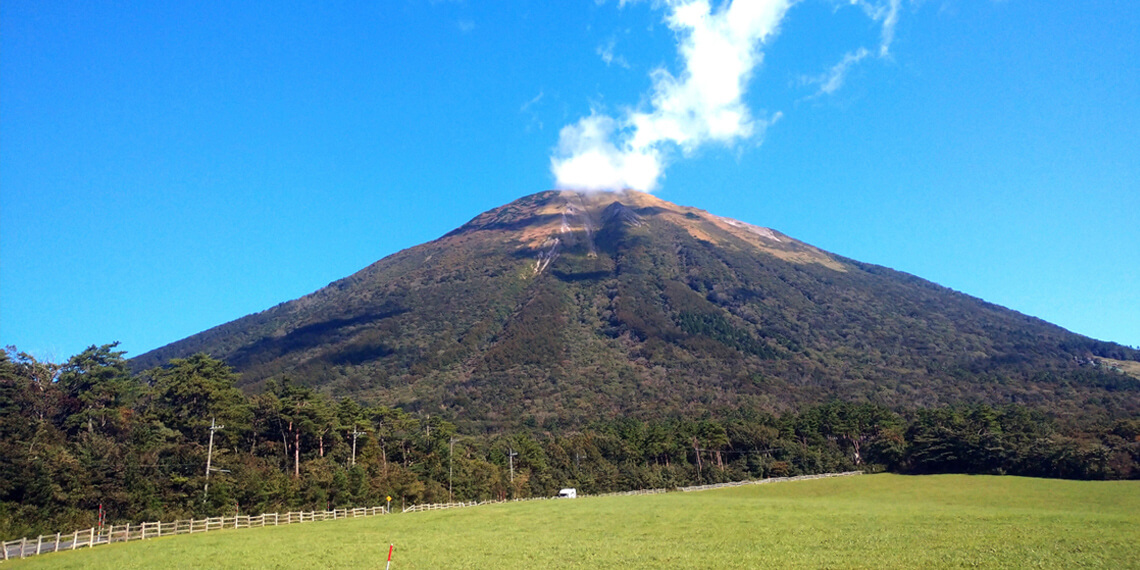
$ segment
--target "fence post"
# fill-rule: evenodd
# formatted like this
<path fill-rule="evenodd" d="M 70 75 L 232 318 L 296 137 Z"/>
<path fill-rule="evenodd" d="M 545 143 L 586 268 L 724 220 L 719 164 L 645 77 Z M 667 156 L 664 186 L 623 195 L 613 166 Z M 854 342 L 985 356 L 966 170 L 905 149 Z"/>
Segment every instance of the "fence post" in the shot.
<path fill-rule="evenodd" d="M 90 548 L 94 546 L 94 544 L 95 530 L 93 526 L 90 530 L 89 535 L 89 543 L 88 547 Z"/>
<path fill-rule="evenodd" d="M 58 552 L 61 534 L 60 532 L 57 532 L 56 536 L 55 541 L 53 552 Z"/>
<path fill-rule="evenodd" d="M 73 535 L 73 539 L 71 545 L 71 550 L 75 550 L 77 545 L 78 537 L 78 531 L 75 531 Z"/>
<path fill-rule="evenodd" d="M 41 552 L 42 539 L 42 535 L 40 535 L 37 539 L 36 555 L 39 555 Z"/>
<path fill-rule="evenodd" d="M 24 553 L 27 541 L 27 537 L 21 539 L 20 552 L 20 558 L 22 559 L 25 557 L 25 553 Z"/>

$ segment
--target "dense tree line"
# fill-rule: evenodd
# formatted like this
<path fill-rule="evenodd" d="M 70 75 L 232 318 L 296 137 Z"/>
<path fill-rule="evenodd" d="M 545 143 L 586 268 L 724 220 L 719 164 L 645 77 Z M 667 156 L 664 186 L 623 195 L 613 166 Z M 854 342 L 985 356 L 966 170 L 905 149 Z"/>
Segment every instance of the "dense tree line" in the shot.
<path fill-rule="evenodd" d="M 1137 478 L 1140 474 L 1140 420 L 1113 420 L 1074 428 L 1024 406 L 976 405 L 897 411 L 870 404 L 833 402 L 779 415 L 746 409 L 702 419 L 607 420 L 569 431 L 544 429 L 530 418 L 503 432 L 460 434 L 452 423 L 427 413 L 334 399 L 285 378 L 270 379 L 263 391 L 250 397 L 236 388 L 237 375 L 223 362 L 199 354 L 133 375 L 113 344 L 90 348 L 59 366 L 10 349 L 0 356 L 0 536 L 7 538 L 92 525 L 101 504 L 109 523 L 381 504 L 390 496 L 399 504 L 552 495 L 561 487 L 572 486 L 589 493 L 858 469 L 910 473 L 994 473 L 1089 479 Z M 211 473 L 205 472 L 212 431 Z M 692 325 L 717 327 L 715 320 Z"/>

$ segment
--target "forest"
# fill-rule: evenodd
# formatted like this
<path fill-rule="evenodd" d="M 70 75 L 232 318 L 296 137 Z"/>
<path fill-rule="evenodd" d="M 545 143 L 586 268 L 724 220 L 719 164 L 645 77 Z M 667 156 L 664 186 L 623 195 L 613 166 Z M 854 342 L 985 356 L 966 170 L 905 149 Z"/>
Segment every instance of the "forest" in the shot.
<path fill-rule="evenodd" d="M 832 401 L 778 414 L 746 408 L 712 415 L 600 420 L 580 427 L 555 429 L 523 416 L 511 427 L 493 431 L 458 431 L 456 425 L 423 409 L 412 412 L 382 405 L 366 406 L 346 397 L 339 401 L 285 377 L 269 379 L 259 393 L 249 395 L 236 388 L 240 377 L 225 363 L 200 353 L 134 374 L 115 343 L 91 347 L 61 364 L 42 362 L 10 346 L 0 357 L 0 540 L 91 526 L 102 507 L 110 524 L 264 512 L 380 505 L 391 495 L 394 508 L 404 504 L 554 495 L 561 486 L 592 493 L 850 470 L 908 473 L 981 473 L 1081 479 L 1140 478 L 1140 418 L 1058 418 L 1047 410 L 1019 405 L 968 404 L 927 408 L 893 409 L 870 403 Z M 688 326 L 716 330 L 718 322 L 694 318 Z"/>

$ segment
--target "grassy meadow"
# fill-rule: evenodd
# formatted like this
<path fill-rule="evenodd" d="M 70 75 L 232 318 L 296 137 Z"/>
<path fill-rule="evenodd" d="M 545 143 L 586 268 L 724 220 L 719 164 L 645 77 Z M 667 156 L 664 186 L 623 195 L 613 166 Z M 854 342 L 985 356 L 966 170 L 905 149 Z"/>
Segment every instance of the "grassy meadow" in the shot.
<path fill-rule="evenodd" d="M 1140 568 L 1140 481 L 1092 482 L 984 476 L 947 475 L 914 477 L 884 474 L 739 487 L 694 493 L 529 502 L 172 537 L 47 555 L 6 563 L 12 568 L 256 568 L 383 567 L 389 543 L 396 544 L 392 570 L 447 568 L 932 568 L 955 567 Z"/>

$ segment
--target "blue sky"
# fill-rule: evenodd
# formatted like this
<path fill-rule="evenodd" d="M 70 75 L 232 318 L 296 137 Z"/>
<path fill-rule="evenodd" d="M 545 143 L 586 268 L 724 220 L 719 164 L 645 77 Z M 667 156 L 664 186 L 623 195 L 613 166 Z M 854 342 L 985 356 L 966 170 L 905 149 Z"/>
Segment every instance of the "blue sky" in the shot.
<path fill-rule="evenodd" d="M 0 7 L 0 343 L 60 361 L 90 345 L 118 341 L 131 356 L 313 291 L 392 253 L 438 237 L 485 210 L 556 185 L 551 160 L 567 159 L 564 129 L 591 117 L 610 117 L 617 126 L 608 139 L 620 153 L 633 149 L 630 117 L 653 114 L 662 74 L 684 83 L 687 61 L 677 50 L 692 33 L 667 21 L 681 2 L 388 1 L 368 3 L 267 3 L 39 2 L 7 0 Z M 658 136 L 649 147 L 662 161 L 654 193 L 667 200 L 769 227 L 838 254 L 902 270 L 1090 336 L 1140 347 L 1140 23 L 1140 4 L 1130 0 L 1077 2 L 886 0 L 867 2 L 808 0 L 786 6 L 762 40 L 746 50 L 754 59 L 735 103 L 747 111 L 750 129 L 684 146 Z M 857 60 L 836 74 L 845 57 Z"/>

